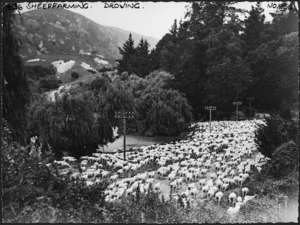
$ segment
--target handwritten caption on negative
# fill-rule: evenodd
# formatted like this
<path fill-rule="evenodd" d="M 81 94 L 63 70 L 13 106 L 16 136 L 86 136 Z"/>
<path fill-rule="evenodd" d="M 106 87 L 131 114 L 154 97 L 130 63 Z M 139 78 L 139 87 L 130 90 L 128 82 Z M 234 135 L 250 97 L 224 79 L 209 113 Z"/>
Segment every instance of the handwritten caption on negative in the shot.
<path fill-rule="evenodd" d="M 104 8 L 121 9 L 125 8 L 140 9 L 140 4 L 139 2 L 127 3 L 113 3 L 105 2 L 104 4 Z"/>
<path fill-rule="evenodd" d="M 62 3 L 51 2 L 47 3 L 28 3 L 26 6 L 27 9 L 66 9 L 73 8 L 88 9 L 89 7 L 88 3 L 80 2 L 82 3 Z M 11 4 L 9 3 L 4 6 L 9 10 L 22 10 L 23 8 L 20 4 L 14 3 Z"/>

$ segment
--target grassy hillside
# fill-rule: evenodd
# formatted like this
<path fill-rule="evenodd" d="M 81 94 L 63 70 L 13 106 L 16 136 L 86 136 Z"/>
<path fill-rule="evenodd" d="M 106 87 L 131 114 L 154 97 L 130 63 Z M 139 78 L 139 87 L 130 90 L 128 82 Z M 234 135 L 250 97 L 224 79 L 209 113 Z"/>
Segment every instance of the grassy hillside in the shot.
<path fill-rule="evenodd" d="M 121 47 L 128 38 L 130 31 L 126 31 L 118 28 L 103 26 L 77 13 L 62 9 L 49 9 L 47 10 L 34 10 L 23 13 L 21 16 L 16 16 L 16 27 L 17 35 L 22 44 L 22 47 L 20 53 L 23 58 L 26 59 L 42 54 L 82 54 L 86 53 L 99 54 L 103 55 L 107 59 L 115 60 L 115 59 L 120 57 L 118 47 Z M 144 36 L 150 44 L 152 49 L 155 46 L 158 40 L 154 38 Z M 133 38 L 136 44 L 143 36 L 132 32 Z"/>

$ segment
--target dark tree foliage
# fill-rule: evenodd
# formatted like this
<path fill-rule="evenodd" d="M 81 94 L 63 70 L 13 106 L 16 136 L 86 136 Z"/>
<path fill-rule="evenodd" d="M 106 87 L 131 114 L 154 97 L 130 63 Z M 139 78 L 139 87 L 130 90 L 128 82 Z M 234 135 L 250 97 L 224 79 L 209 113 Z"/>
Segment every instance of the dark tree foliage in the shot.
<path fill-rule="evenodd" d="M 247 47 L 247 51 L 253 50 L 259 46 L 264 40 L 265 42 L 266 35 L 264 22 L 265 18 L 265 15 L 263 14 L 264 10 L 265 9 L 261 8 L 261 3 L 257 1 L 256 7 L 252 7 L 251 11 L 249 12 L 249 16 L 245 21 L 245 28 L 244 32 L 242 36 L 246 43 Z"/>
<path fill-rule="evenodd" d="M 156 135 L 176 135 L 185 130 L 187 125 L 192 119 L 191 108 L 187 100 L 184 95 L 177 91 L 169 88 L 168 82 L 173 79 L 172 75 L 163 71 L 155 71 L 143 78 L 134 75 L 128 76 L 124 75 L 113 81 L 117 84 L 120 85 L 130 92 L 130 94 L 134 103 L 135 116 L 134 127 L 137 133 L 143 134 L 151 136 Z"/>
<path fill-rule="evenodd" d="M 136 51 L 134 45 L 134 41 L 133 41 L 131 33 L 130 32 L 128 40 L 124 43 L 123 48 L 119 48 L 120 54 L 122 55 L 122 59 L 118 60 L 118 64 L 117 68 L 120 74 L 121 73 L 125 71 L 126 71 L 130 74 L 134 72 L 134 64 L 136 63 L 135 60 L 136 59 L 135 54 Z"/>
<path fill-rule="evenodd" d="M 67 175 L 61 175 L 59 168 L 53 162 L 53 154 L 40 156 L 38 149 L 31 145 L 24 147 L 12 141 L 11 133 L 5 120 L 2 120 L 3 130 L 1 156 L 1 161 L 2 167 L 1 171 L 2 177 L 2 222 L 7 223 L 56 223 L 77 222 L 82 223 L 95 222 L 102 223 L 105 219 L 98 207 L 104 207 L 104 191 L 107 186 L 105 181 L 100 184 L 87 187 L 84 182 L 72 182 Z"/>
<path fill-rule="evenodd" d="M 150 63 L 151 65 L 151 57 L 154 53 L 149 54 L 149 46 L 150 46 L 147 40 L 141 39 L 139 43 L 135 49 L 134 44 L 134 42 L 132 38 L 131 33 L 128 40 L 124 43 L 123 48 L 119 48 L 120 54 L 122 55 L 122 59 L 118 60 L 118 64 L 117 68 L 120 75 L 123 72 L 127 72 L 130 74 L 135 74 L 141 77 L 144 77 L 149 74 L 149 73 L 151 69 Z"/>
<path fill-rule="evenodd" d="M 138 75 L 139 76 L 144 77 L 149 74 L 150 70 L 150 66 L 149 47 L 149 43 L 145 40 L 141 39 L 140 42 L 136 48 L 136 56 L 135 54 L 136 59 L 136 63 L 134 66 L 134 73 Z"/>
<path fill-rule="evenodd" d="M 275 13 L 271 13 L 273 19 L 272 23 L 272 27 L 269 31 L 271 35 L 272 39 L 276 39 L 280 36 L 294 32 L 299 32 L 298 21 L 299 8 L 297 10 L 296 4 L 298 3 L 295 1 L 291 1 L 289 2 L 283 2 L 277 9 Z"/>
<path fill-rule="evenodd" d="M 42 88 L 46 90 L 47 91 L 54 89 L 57 89 L 62 83 L 62 81 L 57 79 L 41 79 L 39 82 L 39 88 Z"/>
<path fill-rule="evenodd" d="M 157 44 L 155 49 L 150 52 L 151 71 L 161 68 L 174 75 L 175 79 L 170 82 L 172 88 L 185 94 L 193 109 L 194 116 L 199 119 L 197 114 L 203 115 L 207 113 L 204 109 L 205 105 L 215 104 L 218 109 L 219 119 L 226 119 L 235 110 L 232 104 L 232 100 L 238 100 L 243 102 L 242 110 L 248 115 L 247 97 L 251 96 L 255 98 L 252 104 L 256 110 L 267 112 L 285 107 L 289 111 L 297 111 L 297 89 L 298 41 L 297 37 L 298 33 L 297 20 L 298 10 L 294 2 L 282 3 L 282 9 L 278 8 L 272 16 L 274 21 L 266 23 L 261 5 L 259 1 L 249 12 L 235 7 L 235 2 L 216 1 L 210 2 L 192 2 L 186 13 L 185 22 L 180 21 L 178 26 L 175 20 L 170 30 Z M 239 18 L 239 13 L 250 14 L 244 21 Z M 232 92 L 236 92 L 234 99 Z"/>
<path fill-rule="evenodd" d="M 248 91 L 248 94 L 255 97 L 255 103 L 256 107 L 262 110 L 279 110 L 285 104 L 289 105 L 290 109 L 294 109 L 297 108 L 298 96 L 297 92 L 298 88 L 298 80 L 297 75 L 299 59 L 298 58 L 298 50 L 297 46 L 299 45 L 298 40 L 298 34 L 296 32 L 281 36 L 276 40 L 263 44 L 253 51 L 250 52 L 247 58 L 253 72 L 253 83 L 251 87 Z"/>
<path fill-rule="evenodd" d="M 78 79 L 79 78 L 79 74 L 77 72 L 73 72 L 72 71 L 71 76 L 73 79 Z"/>
<path fill-rule="evenodd" d="M 277 177 L 284 176 L 293 170 L 298 170 L 299 168 L 299 145 L 292 141 L 291 141 L 284 143 L 277 148 L 273 153 L 272 156 L 273 174 L 276 174 Z"/>
<path fill-rule="evenodd" d="M 255 142 L 258 146 L 258 151 L 267 157 L 273 158 L 273 154 L 277 148 L 283 144 L 291 140 L 295 143 L 299 145 L 299 134 L 298 125 L 296 121 L 284 119 L 278 115 L 275 114 L 270 117 L 265 119 L 266 124 L 260 124 L 255 134 Z"/>
<path fill-rule="evenodd" d="M 2 84 L 1 91 L 3 107 L 3 116 L 7 121 L 10 128 L 13 134 L 14 140 L 18 141 L 23 144 L 25 144 L 27 135 L 26 131 L 27 121 L 26 117 L 27 105 L 29 104 L 31 95 L 28 82 L 20 56 L 18 54 L 19 49 L 19 45 L 17 40 L 12 29 L 12 25 L 14 20 L 14 11 L 3 7 L 3 25 L 2 29 L 3 41 L 3 56 L 5 56 L 5 60 L 3 60 L 3 74 L 1 82 Z"/>
<path fill-rule="evenodd" d="M 113 127 L 117 126 L 114 116 L 115 111 L 119 111 L 122 109 L 127 110 L 131 109 L 131 102 L 127 92 L 122 89 L 118 86 L 113 86 L 107 78 L 96 78 L 89 83 L 68 89 L 59 97 L 54 102 L 43 99 L 33 105 L 31 114 L 32 122 L 32 132 L 38 136 L 41 144 L 46 149 L 48 143 L 52 147 L 57 156 L 61 156 L 63 151 L 68 151 L 77 158 L 81 156 L 93 153 L 97 148 L 99 143 L 101 145 L 113 141 Z"/>

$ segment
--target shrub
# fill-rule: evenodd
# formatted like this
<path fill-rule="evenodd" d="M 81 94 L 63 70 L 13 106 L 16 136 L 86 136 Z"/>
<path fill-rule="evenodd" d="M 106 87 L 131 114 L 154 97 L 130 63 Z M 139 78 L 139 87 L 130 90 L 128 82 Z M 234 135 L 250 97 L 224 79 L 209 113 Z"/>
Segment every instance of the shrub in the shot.
<path fill-rule="evenodd" d="M 2 149 L 1 153 L 2 159 L 2 179 L 3 183 L 2 190 L 2 201 L 3 205 L 2 212 L 2 222 L 10 222 L 14 223 L 21 222 L 36 223 L 49 222 L 53 223 L 60 222 L 95 222 L 102 223 L 105 219 L 103 208 L 104 200 L 103 190 L 107 187 L 106 183 L 87 187 L 83 182 L 76 183 L 72 182 L 67 178 L 59 174 L 58 170 L 54 165 L 50 168 L 48 163 L 54 160 L 52 155 L 31 154 L 39 151 L 33 151 L 33 146 L 23 147 L 15 142 L 11 142 L 10 132 L 5 125 L 3 128 Z"/>
<path fill-rule="evenodd" d="M 151 187 L 146 193 L 141 194 L 138 187 L 136 193 L 136 197 L 131 196 L 129 197 L 124 197 L 118 202 L 113 203 L 109 209 L 111 213 L 109 216 L 110 217 L 109 222 L 118 223 L 120 222 L 125 223 L 161 223 L 165 222 L 170 223 L 178 223 L 182 221 L 179 215 L 181 215 L 180 211 L 175 206 L 173 202 L 169 200 L 165 201 L 166 200 L 160 198 L 158 193 L 154 193 Z"/>
<path fill-rule="evenodd" d="M 266 124 L 259 124 L 259 126 L 255 133 L 255 142 L 258 146 L 258 151 L 267 157 L 272 158 L 272 154 L 276 149 L 278 147 L 282 144 L 291 140 L 298 144 L 299 142 L 298 135 L 299 133 L 297 125 L 294 121 L 282 119 L 280 116 L 273 114 L 269 118 L 265 118 Z"/>
<path fill-rule="evenodd" d="M 112 68 L 106 67 L 102 67 L 95 69 L 99 72 L 103 72 L 112 71 Z"/>
<path fill-rule="evenodd" d="M 231 120 L 236 120 L 237 119 L 237 115 L 238 115 L 238 119 L 241 120 L 245 120 L 245 116 L 243 112 L 239 111 L 238 110 L 238 114 L 235 112 L 232 113 L 230 119 Z"/>
<path fill-rule="evenodd" d="M 62 81 L 61 80 L 53 79 L 43 79 L 39 81 L 39 88 L 43 88 L 47 90 L 45 91 L 48 91 L 52 89 L 57 89 L 62 83 Z"/>
<path fill-rule="evenodd" d="M 274 199 L 271 199 L 267 197 L 263 197 L 261 198 L 257 198 L 247 202 L 247 204 L 243 205 L 240 210 L 238 217 L 236 218 L 234 222 L 243 223 L 247 222 L 248 223 L 260 223 L 271 222 L 275 223 L 280 221 L 279 214 L 279 204 L 278 200 Z"/>
<path fill-rule="evenodd" d="M 87 69 L 87 71 L 93 74 L 94 74 L 96 73 L 97 72 L 91 69 Z"/>
<path fill-rule="evenodd" d="M 290 171 L 294 169 L 298 169 L 299 165 L 298 163 L 299 161 L 299 146 L 292 141 L 291 141 L 284 143 L 279 147 L 276 149 L 272 155 L 272 157 L 273 173 L 277 175 L 278 177 L 286 174 L 290 172 Z"/>
<path fill-rule="evenodd" d="M 77 72 L 73 72 L 72 71 L 71 76 L 73 79 L 78 79 L 79 78 L 79 74 Z"/>

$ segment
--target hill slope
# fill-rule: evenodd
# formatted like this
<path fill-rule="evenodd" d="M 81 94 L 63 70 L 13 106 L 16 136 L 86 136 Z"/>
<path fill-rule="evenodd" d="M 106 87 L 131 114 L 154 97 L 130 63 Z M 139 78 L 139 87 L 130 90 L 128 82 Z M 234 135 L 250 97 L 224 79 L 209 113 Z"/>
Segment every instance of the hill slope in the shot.
<path fill-rule="evenodd" d="M 20 51 L 20 55 L 25 59 L 29 59 L 37 56 L 41 54 L 82 54 L 86 53 L 99 54 L 108 59 L 114 60 L 120 57 L 118 47 L 121 47 L 128 38 L 130 31 L 123 30 L 119 28 L 103 26 L 79 14 L 63 9 L 49 9 L 47 10 L 33 10 L 21 14 L 21 18 L 16 15 L 16 25 L 17 35 L 23 46 Z M 154 48 L 158 40 L 151 37 L 145 37 L 150 44 L 150 48 Z M 131 32 L 136 45 L 143 35 Z"/>
<path fill-rule="evenodd" d="M 115 74 L 114 66 L 117 58 L 120 58 L 118 47 L 122 47 L 129 36 L 130 31 L 123 30 L 119 28 L 103 26 L 98 24 L 87 18 L 77 13 L 62 9 L 49 9 L 47 10 L 32 10 L 16 16 L 15 24 L 13 28 L 20 43 L 20 55 L 24 62 L 25 68 L 29 81 L 32 92 L 38 97 L 41 93 L 55 89 L 62 85 L 70 83 L 77 83 L 83 81 L 87 81 L 96 77 L 104 75 L 110 76 Z M 131 32 L 136 45 L 142 37 L 142 35 Z M 154 48 L 158 40 L 150 37 L 145 37 Z"/>

